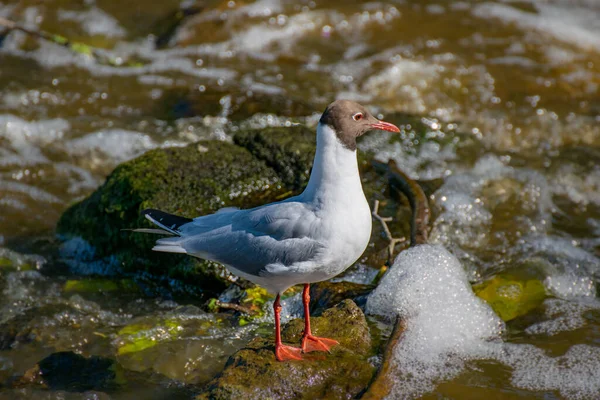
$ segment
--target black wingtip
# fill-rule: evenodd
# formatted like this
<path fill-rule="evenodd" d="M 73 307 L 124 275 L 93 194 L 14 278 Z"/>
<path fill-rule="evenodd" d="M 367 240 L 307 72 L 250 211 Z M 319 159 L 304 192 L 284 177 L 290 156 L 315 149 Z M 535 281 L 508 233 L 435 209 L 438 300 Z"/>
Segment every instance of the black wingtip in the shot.
<path fill-rule="evenodd" d="M 148 208 L 149 209 L 145 209 L 140 212 L 140 216 L 144 216 L 148 215 L 152 216 L 152 213 L 159 210 L 152 209 Z"/>
<path fill-rule="evenodd" d="M 181 226 L 188 223 L 193 221 L 193 219 L 188 218 L 175 215 L 159 210 L 153 209 L 146 209 L 140 212 L 142 216 L 149 216 L 149 217 L 172 230 L 177 230 Z"/>

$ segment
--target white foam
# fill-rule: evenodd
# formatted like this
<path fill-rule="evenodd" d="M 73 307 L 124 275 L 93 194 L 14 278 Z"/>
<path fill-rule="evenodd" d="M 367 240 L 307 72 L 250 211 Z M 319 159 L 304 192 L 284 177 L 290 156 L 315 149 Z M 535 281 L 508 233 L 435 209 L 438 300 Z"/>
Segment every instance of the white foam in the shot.
<path fill-rule="evenodd" d="M 406 321 L 406 328 L 394 355 L 394 362 L 400 374 L 394 387 L 393 398 L 411 398 L 432 390 L 437 381 L 454 377 L 463 370 L 465 359 L 492 339 L 497 339 L 503 330 L 504 324 L 488 305 L 474 295 L 461 264 L 457 259 L 441 246 L 421 245 L 402 252 L 367 301 L 366 313 L 386 316 L 391 318 L 399 315 Z"/>
<path fill-rule="evenodd" d="M 414 179 L 429 180 L 448 176 L 457 159 L 456 151 L 456 147 L 454 143 L 440 144 L 434 141 L 425 141 L 414 148 L 411 142 L 415 138 L 408 137 L 401 143 L 397 142 L 390 144 L 389 141 L 392 134 L 388 132 L 374 134 L 365 136 L 359 144 L 360 151 L 368 151 L 376 153 L 376 159 L 386 163 L 391 159 L 395 161 L 401 170 Z"/>
<path fill-rule="evenodd" d="M 543 391 L 558 391 L 564 397 L 572 399 L 593 399 L 600 390 L 600 348 L 579 344 L 574 345 L 563 355 L 552 357 L 536 346 L 501 342 L 500 338 L 504 324 L 483 301 L 474 295 L 458 260 L 441 246 L 421 245 L 401 253 L 373 293 L 369 296 L 366 307 L 367 312 L 393 318 L 398 314 L 403 320 L 405 329 L 395 350 L 393 364 L 396 371 L 394 386 L 389 399 L 411 399 L 434 390 L 439 382 L 457 377 L 471 361 L 480 360 L 495 361 L 511 368 L 511 383 L 515 388 Z M 585 322 L 567 314 L 563 320 L 559 316 L 557 324 L 542 322 L 528 328 L 528 334 L 551 334 L 580 327 Z M 547 300 L 547 313 L 550 318 L 557 318 L 556 313 L 568 313 L 576 309 L 581 314 L 587 306 L 574 306 L 555 300 Z"/>
<path fill-rule="evenodd" d="M 66 131 L 70 129 L 70 125 L 65 119 L 56 119 L 33 121 L 30 122 L 12 115 L 0 115 L 0 138 L 5 139 L 8 143 L 10 149 L 4 149 L 7 153 L 0 158 L 0 165 L 27 165 L 47 162 L 47 159 L 41 150 L 41 147 L 49 145 L 62 139 Z"/>
<path fill-rule="evenodd" d="M 471 171 L 451 175 L 440 189 L 434 194 L 435 204 L 440 210 L 431 233 L 431 242 L 443 244 L 451 247 L 456 245 L 466 248 L 484 247 L 490 236 L 491 223 L 497 206 L 503 204 L 508 200 L 517 201 L 518 206 L 515 210 L 513 219 L 515 223 L 509 227 L 515 231 L 516 236 L 524 236 L 531 232 L 538 234 L 545 232 L 550 225 L 552 204 L 551 195 L 546 178 L 537 172 L 523 168 L 515 168 L 507 166 L 496 156 L 488 155 L 481 158 Z M 506 237 L 506 245 L 514 240 Z M 508 232 L 501 232 L 504 236 Z"/>
<path fill-rule="evenodd" d="M 159 75 L 163 73 L 178 72 L 192 77 L 218 80 L 224 82 L 237 76 L 237 72 L 228 68 L 199 67 L 190 59 L 184 56 L 189 53 L 198 54 L 199 50 L 190 48 L 167 51 L 157 51 L 148 49 L 144 42 L 132 43 L 126 43 L 116 46 L 114 50 L 102 50 L 106 55 L 114 59 L 125 60 L 133 56 L 140 56 L 151 61 L 146 64 L 134 68 L 126 66 L 105 65 L 96 62 L 90 56 L 74 53 L 68 49 L 47 41 L 40 41 L 38 49 L 31 51 L 24 51 L 20 49 L 18 44 L 14 43 L 10 46 L 5 47 L 6 52 L 25 59 L 34 59 L 42 66 L 48 68 L 64 67 L 73 65 L 86 70 L 96 76 L 128 76 Z M 9 44 L 13 42 L 11 35 L 10 37 Z"/>
<path fill-rule="evenodd" d="M 148 150 L 160 147 L 160 145 L 148 135 L 139 132 L 116 129 L 110 129 L 92 133 L 82 137 L 69 141 L 65 146 L 66 150 L 72 155 L 83 156 L 96 155 L 100 154 L 103 159 L 103 165 L 109 159 L 112 163 L 119 163 L 133 158 L 143 153 Z M 163 147 L 176 146 L 181 146 L 186 143 L 180 142 L 165 142 Z"/>
<path fill-rule="evenodd" d="M 560 298 L 569 299 L 584 297 L 592 298 L 596 296 L 596 290 L 593 276 L 600 276 L 600 259 L 584 249 L 575 245 L 573 241 L 551 235 L 543 236 L 534 235 L 523 238 L 518 247 L 512 251 L 516 254 L 522 254 L 524 258 L 542 260 L 546 261 L 541 265 L 547 275 L 544 284 L 551 293 Z"/>
<path fill-rule="evenodd" d="M 553 181 L 552 190 L 554 194 L 566 196 L 573 202 L 585 206 L 592 204 L 600 205 L 600 166 L 596 165 L 590 169 L 588 168 L 585 169 L 572 164 L 565 164 L 559 168 Z"/>
<path fill-rule="evenodd" d="M 120 25 L 116 19 L 102 10 L 95 6 L 85 11 L 58 10 L 57 15 L 59 21 L 73 21 L 78 22 L 83 30 L 90 35 L 100 35 L 108 37 L 122 37 L 126 35 L 125 29 Z"/>
<path fill-rule="evenodd" d="M 556 357 L 550 357 L 541 349 L 531 345 L 506 344 L 494 352 L 497 359 L 512 368 L 512 375 L 511 382 L 515 387 L 531 390 L 547 391 L 556 390 L 566 399 L 597 399 L 600 392 L 600 348 L 587 345 L 574 345 L 563 355 Z"/>
<path fill-rule="evenodd" d="M 267 17 L 282 11 L 282 5 L 280 0 L 259 0 L 243 6 L 237 9 L 235 13 L 254 18 L 255 17 Z"/>
<path fill-rule="evenodd" d="M 586 50 L 600 51 L 600 27 L 597 12 L 567 3 L 559 4 L 536 2 L 532 5 L 537 9 L 537 13 L 523 11 L 505 4 L 489 3 L 480 4 L 473 8 L 473 14 L 478 17 L 489 19 L 496 18 L 508 23 L 513 23 L 525 30 L 535 30 L 554 39 L 571 44 Z"/>
<path fill-rule="evenodd" d="M 13 181 L 8 181 L 0 180 L 0 193 L 13 192 L 27 195 L 31 198 L 36 201 L 47 203 L 62 203 L 61 199 L 54 195 L 44 190 L 34 186 L 27 184 L 19 182 Z"/>
<path fill-rule="evenodd" d="M 525 332 L 531 335 L 545 335 L 550 336 L 555 335 L 561 332 L 570 331 L 583 327 L 586 323 L 583 313 L 592 310 L 596 310 L 600 309 L 600 303 L 596 300 L 580 301 L 569 301 L 549 298 L 544 301 L 544 314 L 547 320 L 542 322 L 536 323 L 526 328 Z"/>
<path fill-rule="evenodd" d="M 419 114 L 425 114 L 428 110 L 428 105 L 425 100 L 426 94 L 432 81 L 439 79 L 440 66 L 434 64 L 404 59 L 400 59 L 390 66 L 367 79 L 363 86 L 363 91 L 367 93 L 376 93 L 378 97 L 402 99 L 403 103 L 401 109 L 404 111 Z"/>
<path fill-rule="evenodd" d="M 291 50 L 291 46 L 298 40 L 308 32 L 313 31 L 323 23 L 323 14 L 319 12 L 311 12 L 297 14 L 289 18 L 287 22 L 284 26 L 273 27 L 266 24 L 251 26 L 248 30 L 235 34 L 232 39 L 232 43 L 235 49 L 247 52 L 257 52 L 275 44 L 282 46 L 282 49 L 287 49 Z"/>

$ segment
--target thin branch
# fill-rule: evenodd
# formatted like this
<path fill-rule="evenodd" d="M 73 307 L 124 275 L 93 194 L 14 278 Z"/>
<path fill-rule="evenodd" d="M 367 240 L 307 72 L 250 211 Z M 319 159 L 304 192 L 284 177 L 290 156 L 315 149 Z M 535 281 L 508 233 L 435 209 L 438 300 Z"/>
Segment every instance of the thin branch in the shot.
<path fill-rule="evenodd" d="M 392 221 L 394 219 L 391 217 L 383 217 L 379 215 L 379 207 L 380 203 L 379 200 L 375 200 L 374 207 L 372 214 L 374 218 L 378 220 L 381 224 L 385 234 L 386 238 L 389 242 L 388 247 L 388 264 L 390 264 L 393 259 L 394 251 L 397 244 L 405 242 L 406 240 L 404 237 L 400 238 L 394 238 L 389 228 L 387 223 Z"/>

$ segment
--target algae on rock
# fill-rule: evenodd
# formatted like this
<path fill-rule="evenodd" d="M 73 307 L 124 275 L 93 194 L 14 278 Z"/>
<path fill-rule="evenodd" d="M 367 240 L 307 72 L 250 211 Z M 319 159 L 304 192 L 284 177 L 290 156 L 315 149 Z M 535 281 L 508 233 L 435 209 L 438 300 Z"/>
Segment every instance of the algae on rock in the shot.
<path fill-rule="evenodd" d="M 224 288 L 222 273 L 213 263 L 197 260 L 189 256 L 151 252 L 157 236 L 129 232 L 122 229 L 149 226 L 139 212 L 146 208 L 156 208 L 183 216 L 190 217 L 211 213 L 225 206 L 252 207 L 272 200 L 283 191 L 280 179 L 275 172 L 245 149 L 225 142 L 208 141 L 192 144 L 186 147 L 153 150 L 116 168 L 103 185 L 89 197 L 68 209 L 62 216 L 57 227 L 58 233 L 68 237 L 81 237 L 93 246 L 97 258 L 115 257 L 118 262 L 116 273 L 148 273 L 153 276 L 163 276 L 216 292 Z"/>
<path fill-rule="evenodd" d="M 303 355 L 304 361 L 280 362 L 276 361 L 273 350 L 273 339 L 256 338 L 229 359 L 222 373 L 207 385 L 206 389 L 196 400 L 215 399 L 261 399 L 274 398 L 297 399 L 313 399 L 317 398 L 340 399 L 355 398 L 367 385 L 375 370 L 368 359 L 372 352 L 371 337 L 365 316 L 352 300 L 345 300 L 334 307 L 325 311 L 322 317 L 310 318 L 314 335 L 329 337 L 339 341 L 340 345 L 334 347 L 331 353 L 314 352 Z M 304 323 L 302 319 L 297 319 L 288 323 L 283 329 L 282 338 L 285 343 L 299 346 L 301 340 Z"/>

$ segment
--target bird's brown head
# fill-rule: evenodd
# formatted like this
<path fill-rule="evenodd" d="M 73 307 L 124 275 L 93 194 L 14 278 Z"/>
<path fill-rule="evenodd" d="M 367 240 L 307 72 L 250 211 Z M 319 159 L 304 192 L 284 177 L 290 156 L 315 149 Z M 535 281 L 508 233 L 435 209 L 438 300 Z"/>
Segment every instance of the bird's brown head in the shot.
<path fill-rule="evenodd" d="M 328 106 L 322 115 L 319 122 L 324 125 L 330 126 L 335 132 L 339 139 L 345 147 L 351 150 L 356 150 L 356 139 L 367 132 L 374 129 L 379 129 L 394 132 L 400 132 L 399 128 L 392 124 L 377 119 L 371 114 L 361 105 L 355 102 L 348 100 L 337 100 L 328 105 Z"/>

